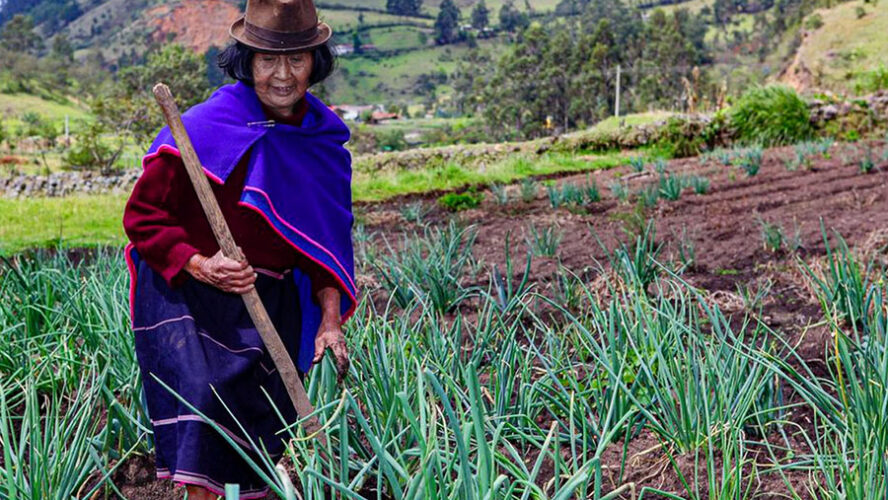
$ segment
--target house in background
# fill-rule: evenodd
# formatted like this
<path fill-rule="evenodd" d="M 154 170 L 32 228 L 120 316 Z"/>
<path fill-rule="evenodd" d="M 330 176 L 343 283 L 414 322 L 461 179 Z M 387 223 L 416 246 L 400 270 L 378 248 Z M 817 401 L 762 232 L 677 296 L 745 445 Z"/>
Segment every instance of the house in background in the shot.
<path fill-rule="evenodd" d="M 373 124 L 380 124 L 385 123 L 391 121 L 400 119 L 400 115 L 396 113 L 392 113 L 381 111 L 376 111 L 372 113 L 372 114 L 368 123 Z"/>
<path fill-rule="evenodd" d="M 344 120 L 357 121 L 366 113 L 372 113 L 383 110 L 381 106 L 367 105 L 359 106 L 361 105 L 333 105 L 329 107 L 340 116 Z"/>

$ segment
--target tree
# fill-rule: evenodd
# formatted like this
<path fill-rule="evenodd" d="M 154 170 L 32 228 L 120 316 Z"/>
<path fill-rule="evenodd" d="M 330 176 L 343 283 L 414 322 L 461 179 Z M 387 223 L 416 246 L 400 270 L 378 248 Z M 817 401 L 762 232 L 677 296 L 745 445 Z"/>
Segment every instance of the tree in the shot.
<path fill-rule="evenodd" d="M 227 75 L 223 72 L 218 63 L 218 57 L 221 51 L 219 47 L 214 45 L 209 47 L 204 56 L 206 67 L 207 67 L 206 78 L 211 87 L 219 87 L 224 83 Z"/>
<path fill-rule="evenodd" d="M 471 13 L 471 23 L 474 28 L 480 31 L 488 27 L 489 23 L 489 10 L 486 5 L 484 0 L 482 0 L 476 4 Z"/>
<path fill-rule="evenodd" d="M 420 12 L 422 4 L 422 0 L 386 0 L 386 10 L 390 13 L 398 15 L 413 16 L 418 15 Z"/>
<path fill-rule="evenodd" d="M 42 39 L 34 31 L 34 23 L 31 17 L 19 14 L 15 16 L 3 26 L 0 32 L 0 46 L 12 52 L 25 53 L 32 53 L 42 49 L 43 45 Z"/>
<path fill-rule="evenodd" d="M 444 0 L 441 4 L 438 16 L 435 23 L 436 42 L 441 45 L 452 43 L 457 40 L 459 33 L 459 24 L 460 12 L 453 0 Z"/>
<path fill-rule="evenodd" d="M 53 40 L 51 51 L 51 56 L 67 62 L 73 62 L 74 58 L 74 48 L 66 36 L 62 34 L 57 34 Z"/>
<path fill-rule="evenodd" d="M 151 90 L 156 83 L 162 81 L 168 85 L 176 99 L 180 108 L 184 111 L 205 99 L 210 90 L 207 79 L 207 63 L 203 57 L 178 44 L 166 45 L 148 55 L 145 65 L 125 68 L 119 71 L 117 81 L 92 103 L 93 112 L 107 129 L 130 136 L 141 145 L 152 139 L 163 123 L 161 115 L 156 110 L 156 105 Z"/>
<path fill-rule="evenodd" d="M 522 13 L 514 6 L 514 0 L 506 0 L 500 9 L 499 16 L 500 29 L 510 32 L 520 31 L 526 28 L 529 24 L 529 18 L 526 13 Z"/>
<path fill-rule="evenodd" d="M 506 133 L 505 138 L 522 137 L 536 137 L 542 135 L 544 122 L 549 110 L 544 100 L 539 98 L 540 94 L 548 84 L 541 76 L 546 68 L 547 62 L 544 57 L 547 52 L 548 34 L 540 24 L 534 22 L 525 31 L 521 40 L 499 60 L 495 73 L 483 97 L 483 101 L 487 103 L 484 113 L 485 119 L 491 127 Z"/>
<path fill-rule="evenodd" d="M 358 31 L 353 31 L 353 50 L 355 54 L 359 54 L 363 53 L 362 42 L 360 35 Z"/>

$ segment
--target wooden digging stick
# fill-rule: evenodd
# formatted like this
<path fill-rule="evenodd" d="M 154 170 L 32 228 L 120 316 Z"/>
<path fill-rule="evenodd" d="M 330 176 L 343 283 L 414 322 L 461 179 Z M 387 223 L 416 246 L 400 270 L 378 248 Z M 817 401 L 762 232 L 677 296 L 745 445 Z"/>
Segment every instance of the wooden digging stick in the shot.
<path fill-rule="evenodd" d="M 182 121 L 178 108 L 168 86 L 159 82 L 153 89 L 155 97 L 162 110 L 168 125 L 175 140 L 189 176 L 218 243 L 223 253 L 227 257 L 240 262 L 244 257 L 235 242 L 224 218 Z M 303 386 L 299 381 L 296 368 L 265 309 L 255 288 L 242 296 L 248 311 L 283 381 L 292 402 L 300 418 L 312 415 L 302 425 L 309 436 L 315 434 L 323 450 L 327 443 L 325 434 L 317 417 L 313 415 L 314 410 Z"/>

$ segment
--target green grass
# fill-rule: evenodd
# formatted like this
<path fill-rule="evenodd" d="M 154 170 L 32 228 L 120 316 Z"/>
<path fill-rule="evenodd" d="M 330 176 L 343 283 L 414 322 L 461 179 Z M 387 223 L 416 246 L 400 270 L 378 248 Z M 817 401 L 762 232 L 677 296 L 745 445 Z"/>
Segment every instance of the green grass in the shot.
<path fill-rule="evenodd" d="M 0 93 L 0 117 L 18 117 L 27 112 L 34 112 L 55 122 L 63 123 L 66 115 L 73 121 L 87 119 L 89 115 L 85 108 L 80 107 L 73 103 L 64 104 L 27 94 L 6 94 Z"/>
<path fill-rule="evenodd" d="M 562 172 L 578 172 L 610 168 L 626 163 L 626 159 L 616 154 L 599 156 L 592 159 L 575 155 L 553 153 L 531 160 L 521 156 L 516 156 L 490 166 L 482 172 L 451 163 L 440 166 L 421 169 L 367 174 L 358 172 L 355 176 L 354 195 L 357 200 L 376 201 L 402 194 L 456 189 L 473 184 L 483 184 L 511 182 L 525 177 Z"/>
<path fill-rule="evenodd" d="M 423 30 L 410 26 L 397 26 L 395 27 L 375 28 L 365 31 L 362 39 L 363 43 L 368 43 L 372 44 L 379 50 L 385 51 L 424 47 L 421 37 L 421 33 L 425 32 L 427 40 L 433 40 L 434 34 L 429 30 Z"/>
<path fill-rule="evenodd" d="M 338 60 L 339 68 L 326 84 L 331 94 L 331 104 L 338 103 L 394 102 L 399 103 L 411 102 L 415 100 L 417 79 L 421 75 L 442 72 L 450 74 L 455 70 L 458 62 L 470 50 L 466 44 L 431 47 L 377 60 L 367 57 L 349 57 Z M 481 40 L 478 46 L 498 51 L 504 50 L 505 45 L 491 40 Z M 439 89 L 442 93 L 445 89 L 442 85 Z"/>
<path fill-rule="evenodd" d="M 125 238 L 122 225 L 122 215 L 126 197 L 119 195 L 101 195 L 99 196 L 82 196 L 59 198 L 36 198 L 17 200 L 0 198 L 0 255 L 9 255 L 32 247 L 53 247 L 59 244 L 68 247 L 75 247 L 124 244 Z"/>
<path fill-rule="evenodd" d="M 695 13 L 697 13 L 705 7 L 712 7 L 714 0 L 690 0 L 680 3 L 666 5 L 658 7 L 667 12 L 672 12 L 681 9 L 685 9 Z"/>
<path fill-rule="evenodd" d="M 792 144 L 808 139 L 813 133 L 813 128 L 810 123 L 810 116 L 807 103 L 791 88 L 778 85 L 749 88 L 728 111 L 729 120 L 740 144 L 770 146 Z"/>
<path fill-rule="evenodd" d="M 622 128 L 647 125 L 665 120 L 674 114 L 667 111 L 651 111 L 649 112 L 628 114 L 620 117 L 609 117 L 597 123 L 590 128 L 579 133 L 599 132 L 604 133 L 616 132 Z"/>
<path fill-rule="evenodd" d="M 63 246 L 74 247 L 123 244 L 125 240 L 121 221 L 126 195 L 98 195 L 60 198 L 0 199 L 0 255 L 10 255 L 30 248 Z M 353 192 L 355 201 L 377 201 L 400 195 L 438 190 L 453 190 L 476 184 L 485 185 L 495 182 L 511 182 L 525 177 L 560 172 L 576 172 L 610 168 L 625 163 L 626 159 L 616 154 L 599 156 L 593 159 L 565 154 L 549 154 L 532 161 L 523 157 L 512 157 L 489 167 L 483 172 L 453 164 L 414 170 L 370 174 L 355 172 Z"/>
<path fill-rule="evenodd" d="M 433 20 L 393 15 L 375 12 L 364 12 L 347 10 L 319 9 L 319 15 L 320 19 L 329 24 L 335 33 L 343 33 L 357 28 L 359 24 L 358 19 L 359 15 L 363 13 L 364 25 L 367 26 L 395 23 L 422 23 L 432 27 Z M 343 40 L 344 43 L 350 43 L 350 40 Z"/>
<path fill-rule="evenodd" d="M 324 4 L 348 6 L 351 7 L 366 7 L 378 9 L 385 9 L 385 0 L 323 0 L 318 2 L 319 7 L 322 11 Z M 560 0 L 529 0 L 530 6 L 537 12 L 541 12 L 552 11 L 560 2 Z M 433 16 L 437 15 L 441 0 L 426 0 L 422 6 L 422 13 Z M 503 0 L 485 0 L 487 8 L 491 10 L 490 15 L 492 22 L 496 23 L 497 16 L 501 6 L 506 2 Z M 460 8 L 463 18 L 468 18 L 474 5 L 479 2 L 476 0 L 457 0 L 456 4 Z M 525 2 L 515 2 L 516 7 L 522 11 L 525 10 Z M 333 9 L 327 9 L 328 12 Z"/>

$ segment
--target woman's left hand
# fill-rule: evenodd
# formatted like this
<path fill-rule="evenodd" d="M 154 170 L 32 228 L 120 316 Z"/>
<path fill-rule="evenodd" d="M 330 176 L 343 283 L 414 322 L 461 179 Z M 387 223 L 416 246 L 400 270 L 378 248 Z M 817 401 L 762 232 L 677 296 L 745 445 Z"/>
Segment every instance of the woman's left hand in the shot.
<path fill-rule="evenodd" d="M 321 361 L 328 346 L 332 351 L 335 357 L 338 375 L 338 382 L 341 383 L 348 371 L 350 363 L 347 349 L 347 345 L 340 324 L 332 323 L 323 323 L 319 329 L 315 341 L 315 354 L 312 363 L 315 364 Z"/>

